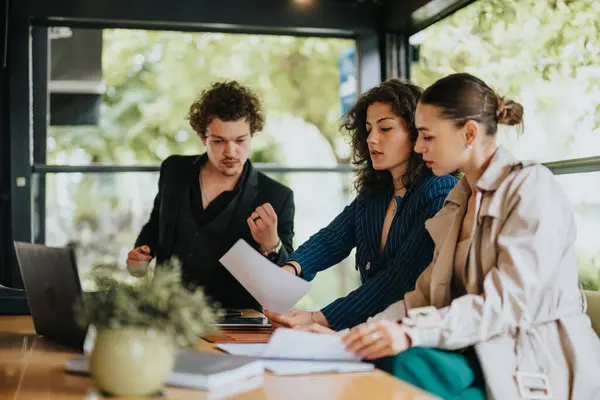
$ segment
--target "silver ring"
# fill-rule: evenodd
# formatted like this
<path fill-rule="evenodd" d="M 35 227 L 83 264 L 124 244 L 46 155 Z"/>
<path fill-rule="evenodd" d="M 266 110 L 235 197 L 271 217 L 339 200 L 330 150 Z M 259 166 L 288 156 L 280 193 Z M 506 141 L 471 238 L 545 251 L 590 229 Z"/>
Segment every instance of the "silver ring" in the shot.
<path fill-rule="evenodd" d="M 380 332 L 375 332 L 370 335 L 370 337 L 372 342 L 374 342 L 378 341 L 381 337 L 382 336 L 378 333 Z"/>

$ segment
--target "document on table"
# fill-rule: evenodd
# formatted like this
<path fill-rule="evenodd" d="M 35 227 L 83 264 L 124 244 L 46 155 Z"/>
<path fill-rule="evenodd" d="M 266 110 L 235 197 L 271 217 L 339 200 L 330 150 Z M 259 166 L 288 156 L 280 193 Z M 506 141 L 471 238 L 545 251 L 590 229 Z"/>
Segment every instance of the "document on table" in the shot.
<path fill-rule="evenodd" d="M 264 359 L 263 364 L 267 369 L 277 375 L 291 375 L 334 372 L 363 372 L 370 371 L 374 368 L 372 364 L 360 362 L 359 358 L 354 354 L 347 352 L 338 335 L 321 334 L 299 331 L 283 328 L 278 328 L 268 343 L 228 343 L 218 344 L 217 347 L 231 354 L 236 355 L 254 357 Z"/>
<path fill-rule="evenodd" d="M 268 310 L 280 313 L 288 311 L 303 297 L 311 290 L 311 283 L 281 269 L 258 252 L 241 238 L 220 260 L 225 267 L 260 304 Z"/>
<path fill-rule="evenodd" d="M 259 358 L 266 349 L 268 345 L 267 343 L 218 343 L 216 347 L 232 355 L 246 356 L 251 357 L 255 357 Z"/>
<path fill-rule="evenodd" d="M 275 330 L 268 343 L 229 343 L 219 344 L 217 347 L 231 354 L 270 359 L 301 360 L 336 361 L 360 361 L 359 357 L 352 353 L 347 351 L 341 340 L 341 336 L 337 335 L 316 333 L 302 331 L 285 328 L 280 328 Z"/>
<path fill-rule="evenodd" d="M 264 367 L 276 375 L 280 376 L 289 375 L 300 375 L 316 373 L 339 373 L 362 372 L 372 371 L 375 368 L 373 364 L 362 362 L 341 362 L 319 361 L 282 360 L 264 360 L 263 363 Z"/>

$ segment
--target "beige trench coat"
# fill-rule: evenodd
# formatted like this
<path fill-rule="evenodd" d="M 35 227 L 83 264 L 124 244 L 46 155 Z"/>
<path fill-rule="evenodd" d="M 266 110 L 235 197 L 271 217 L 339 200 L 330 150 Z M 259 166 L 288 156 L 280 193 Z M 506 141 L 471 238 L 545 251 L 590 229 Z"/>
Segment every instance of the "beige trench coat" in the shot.
<path fill-rule="evenodd" d="M 517 161 L 506 148 L 500 147 L 477 183 L 476 214 L 466 275 L 466 295 L 452 299 L 451 284 L 454 267 L 454 253 L 470 192 L 469 186 L 464 177 L 447 197 L 445 204 L 438 214 L 426 222 L 426 226 L 435 243 L 434 260 L 418 279 L 415 290 L 406 294 L 404 300 L 392 305 L 372 319 L 401 320 L 414 346 L 433 347 L 451 350 L 474 346 L 484 373 L 489 399 L 522 399 L 549 389 L 553 399 L 600 399 L 600 341 L 592 329 L 579 290 L 575 250 L 576 228 L 573 214 L 568 200 L 550 170 L 538 164 Z"/>

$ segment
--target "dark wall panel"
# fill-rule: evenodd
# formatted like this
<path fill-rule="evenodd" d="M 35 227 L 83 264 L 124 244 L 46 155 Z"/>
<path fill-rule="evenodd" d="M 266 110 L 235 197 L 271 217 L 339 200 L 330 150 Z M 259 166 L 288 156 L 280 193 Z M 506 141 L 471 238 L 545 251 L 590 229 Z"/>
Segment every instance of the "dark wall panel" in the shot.
<path fill-rule="evenodd" d="M 476 0 L 412 0 L 400 1 L 388 0 L 386 3 L 386 18 L 384 22 L 385 29 L 394 32 L 411 34 L 423 29 L 432 24 L 462 8 L 474 2 Z"/>
<path fill-rule="evenodd" d="M 78 20 L 84 20 L 102 23 L 113 22 L 121 22 L 158 25 L 162 24 L 194 26 L 199 29 L 218 29 L 235 31 L 252 30 L 302 32 L 350 34 L 375 29 L 377 22 L 377 11 L 379 6 L 372 2 L 345 2 L 330 0 L 316 0 L 313 4 L 299 5 L 291 0 L 170 0 L 102 0 L 21 0 L 15 6 L 15 14 L 66 22 Z"/>
<path fill-rule="evenodd" d="M 12 223 L 11 230 L 12 240 L 31 242 L 32 238 L 31 217 L 31 143 L 32 127 L 30 123 L 30 111 L 31 107 L 29 95 L 31 78 L 29 66 L 30 42 L 28 19 L 24 18 L 10 18 L 8 58 L 9 79 L 7 83 L 9 92 L 8 103 L 10 134 L 10 164 L 11 170 L 9 188 L 10 186 L 10 212 Z M 13 286 L 22 287 L 18 266 L 13 262 L 10 274 Z M 12 243 L 9 243 L 13 255 Z"/>

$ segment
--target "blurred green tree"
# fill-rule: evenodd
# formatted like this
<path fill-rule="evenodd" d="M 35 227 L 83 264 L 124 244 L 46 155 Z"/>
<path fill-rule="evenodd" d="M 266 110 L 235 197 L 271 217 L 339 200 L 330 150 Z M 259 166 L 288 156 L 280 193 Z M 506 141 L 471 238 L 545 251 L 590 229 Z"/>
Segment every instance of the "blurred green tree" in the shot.
<path fill-rule="evenodd" d="M 471 72 L 497 88 L 501 94 L 521 101 L 526 100 L 533 108 L 526 108 L 525 125 L 526 131 L 532 115 L 538 124 L 532 128 L 535 137 L 546 143 L 527 142 L 529 147 L 545 148 L 537 153 L 535 158 L 554 159 L 567 157 L 578 134 L 580 141 L 583 136 L 588 149 L 594 146 L 600 133 L 600 37 L 600 2 L 593 0 L 480 0 L 410 38 L 418 48 L 418 62 L 411 67 L 412 78 L 416 83 L 425 87 L 442 77 L 455 72 Z M 600 290 L 600 253 L 597 247 L 593 249 L 586 248 L 578 260 L 582 284 L 587 289 Z M 585 187 L 577 186 L 577 193 L 570 193 L 578 217 L 596 219 L 600 214 L 600 202 L 586 194 Z M 556 115 L 569 115 L 568 130 L 551 125 Z M 525 142 L 515 140 L 508 135 L 502 137 L 507 140 L 514 150 L 522 150 Z M 594 122 L 583 126 L 582 120 Z M 541 130 L 542 135 L 536 136 L 536 129 Z M 565 89 L 576 89 L 565 94 Z M 509 131 L 501 130 L 502 136 Z M 592 232 L 578 232 L 588 235 Z M 574 97 L 572 93 L 581 94 Z"/>
<path fill-rule="evenodd" d="M 83 148 L 91 162 L 109 162 L 120 163 L 159 162 L 171 153 L 193 154 L 201 151 L 201 145 L 185 119 L 186 111 L 196 96 L 214 81 L 224 79 L 235 79 L 257 91 L 261 98 L 268 118 L 283 113 L 291 114 L 313 124 L 319 129 L 335 151 L 341 116 L 338 88 L 339 76 L 337 60 L 342 51 L 354 45 L 354 41 L 346 39 L 307 38 L 284 36 L 246 35 L 211 33 L 189 33 L 162 31 L 123 30 L 104 30 L 103 37 L 103 76 L 107 87 L 102 107 L 99 126 L 67 127 L 50 127 L 50 137 L 54 142 L 49 147 L 48 162 L 53 163 L 59 159 L 59 153 L 68 154 Z M 258 135 L 252 159 L 256 161 L 276 161 L 276 147 L 269 140 Z"/>
<path fill-rule="evenodd" d="M 418 34 L 419 62 L 412 67 L 412 78 L 416 83 L 425 86 L 446 75 L 457 72 L 474 72 L 499 89 L 503 95 L 515 97 L 525 85 L 538 88 L 535 94 L 540 112 L 557 113 L 565 106 L 548 95 L 548 90 L 555 90 L 561 84 L 586 86 L 586 93 L 591 97 L 600 92 L 600 1 L 591 0 L 480 0 Z M 595 128 L 600 128 L 600 100 L 590 104 L 580 103 L 582 111 L 579 118 L 595 118 Z M 564 135 L 564 147 L 568 146 L 576 132 Z"/>

